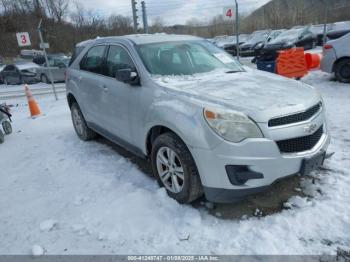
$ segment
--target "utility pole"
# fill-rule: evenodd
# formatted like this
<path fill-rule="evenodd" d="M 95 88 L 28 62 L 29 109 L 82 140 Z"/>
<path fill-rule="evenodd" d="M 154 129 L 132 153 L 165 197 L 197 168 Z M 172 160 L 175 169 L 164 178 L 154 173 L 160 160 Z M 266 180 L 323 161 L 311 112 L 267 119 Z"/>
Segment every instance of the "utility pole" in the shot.
<path fill-rule="evenodd" d="M 239 39 L 239 15 L 238 4 L 237 0 L 235 0 L 236 12 L 235 26 L 236 40 L 236 47 L 237 59 L 239 62 L 240 58 L 240 54 Z"/>
<path fill-rule="evenodd" d="M 148 22 L 147 17 L 146 6 L 145 1 L 143 1 L 141 2 L 142 10 L 142 15 L 143 21 L 144 33 L 147 34 L 149 33 L 148 28 Z"/>
<path fill-rule="evenodd" d="M 135 35 L 138 31 L 138 20 L 137 11 L 138 11 L 136 6 L 137 4 L 136 0 L 131 0 L 132 10 L 133 15 L 134 31 Z"/>
<path fill-rule="evenodd" d="M 40 42 L 40 46 L 43 50 L 45 59 L 46 67 L 47 67 L 49 72 L 49 76 L 51 81 L 52 86 L 54 95 L 57 102 L 58 99 L 55 86 L 54 83 L 52 74 L 48 59 L 46 51 L 47 43 L 44 43 L 41 30 L 42 18 L 40 21 L 37 29 L 38 31 Z"/>
<path fill-rule="evenodd" d="M 323 39 L 323 46 L 326 43 L 327 39 L 327 26 L 328 20 L 329 4 L 329 0 L 325 0 L 325 5 L 324 24 Z"/>

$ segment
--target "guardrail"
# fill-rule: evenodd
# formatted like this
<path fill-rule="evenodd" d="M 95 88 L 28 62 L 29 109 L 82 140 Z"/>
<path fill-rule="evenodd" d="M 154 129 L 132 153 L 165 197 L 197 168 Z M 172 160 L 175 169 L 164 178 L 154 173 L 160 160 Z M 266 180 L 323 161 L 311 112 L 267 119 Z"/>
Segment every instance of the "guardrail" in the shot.
<path fill-rule="evenodd" d="M 1 86 L 0 89 L 0 100 L 12 99 L 17 98 L 25 97 L 25 93 L 24 88 L 22 89 L 18 88 L 20 87 L 13 86 Z M 53 90 L 52 90 L 51 86 L 48 85 L 44 87 L 42 86 L 38 87 L 32 86 L 31 89 L 33 95 L 36 96 L 40 96 L 44 95 L 53 94 Z M 56 87 L 56 92 L 59 93 L 64 93 L 66 90 L 65 84 L 58 84 Z"/>

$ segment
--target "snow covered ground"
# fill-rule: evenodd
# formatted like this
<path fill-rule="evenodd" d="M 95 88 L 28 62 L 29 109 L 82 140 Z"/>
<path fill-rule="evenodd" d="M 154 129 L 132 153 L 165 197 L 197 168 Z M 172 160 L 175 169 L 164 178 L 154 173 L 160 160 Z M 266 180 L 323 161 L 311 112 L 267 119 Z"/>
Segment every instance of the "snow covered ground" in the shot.
<path fill-rule="evenodd" d="M 58 102 L 54 102 L 52 95 L 39 97 L 38 101 L 43 115 L 30 120 L 24 98 L 6 102 L 19 105 L 13 109 L 14 119 L 14 133 L 6 138 L 0 149 L 0 254 L 90 254 L 170 254 L 334 254 L 338 248 L 350 250 L 350 85 L 330 81 L 330 75 L 315 71 L 302 80 L 315 86 L 324 96 L 333 140 L 329 150 L 336 152 L 332 159 L 327 160 L 324 168 L 301 180 L 300 187 L 306 196 L 300 196 L 296 190 L 279 212 L 261 216 L 259 210 L 253 215 L 248 213 L 237 219 L 223 219 L 219 213 L 210 212 L 209 205 L 181 205 L 167 197 L 165 190 L 158 187 L 155 180 L 131 161 L 120 154 L 110 145 L 100 141 L 86 143 L 79 140 L 75 134 L 71 123 L 69 110 L 62 93 Z"/>

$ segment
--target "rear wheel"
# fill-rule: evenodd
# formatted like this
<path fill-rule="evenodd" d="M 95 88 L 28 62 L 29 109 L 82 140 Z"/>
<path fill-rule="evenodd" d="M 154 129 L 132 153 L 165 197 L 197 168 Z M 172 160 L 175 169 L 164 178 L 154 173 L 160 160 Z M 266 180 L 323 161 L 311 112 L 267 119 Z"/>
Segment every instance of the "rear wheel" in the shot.
<path fill-rule="evenodd" d="M 3 129 L 6 135 L 8 135 L 12 133 L 12 127 L 10 122 L 8 121 L 4 121 L 2 124 Z"/>
<path fill-rule="evenodd" d="M 350 59 L 344 59 L 337 63 L 336 67 L 335 68 L 335 75 L 337 80 L 344 83 L 350 83 Z"/>
<path fill-rule="evenodd" d="M 2 144 L 3 143 L 5 138 L 3 133 L 1 129 L 0 132 L 0 144 Z"/>
<path fill-rule="evenodd" d="M 168 132 L 157 137 L 152 146 L 151 159 L 153 172 L 157 179 L 160 186 L 164 186 L 167 191 L 168 195 L 176 200 L 180 203 L 189 203 L 200 197 L 203 193 L 201 182 L 193 157 L 187 147 L 181 139 L 173 133 Z"/>
<path fill-rule="evenodd" d="M 91 140 L 95 138 L 97 134 L 91 129 L 88 127 L 81 111 L 79 106 L 75 101 L 71 106 L 71 115 L 74 128 L 76 132 L 76 133 L 81 140 L 86 141 Z"/>
<path fill-rule="evenodd" d="M 49 83 L 49 81 L 46 75 L 44 74 L 42 75 L 41 76 L 41 82 L 45 83 Z"/>

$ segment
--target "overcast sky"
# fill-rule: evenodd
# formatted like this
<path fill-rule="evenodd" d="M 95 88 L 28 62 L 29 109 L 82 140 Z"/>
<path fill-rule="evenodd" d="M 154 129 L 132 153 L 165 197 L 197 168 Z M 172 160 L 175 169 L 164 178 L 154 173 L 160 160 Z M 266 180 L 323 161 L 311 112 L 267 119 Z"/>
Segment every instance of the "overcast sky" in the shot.
<path fill-rule="evenodd" d="M 207 21 L 214 16 L 223 13 L 223 7 L 234 5 L 234 0 L 145 0 L 147 8 L 149 20 L 152 21 L 155 17 L 160 16 L 167 25 L 178 24 L 183 24 L 187 21 L 194 18 L 203 21 Z M 86 8 L 92 10 L 97 14 L 103 16 L 107 16 L 110 14 L 121 14 L 131 16 L 131 0 L 76 0 Z M 270 1 L 268 0 L 238 0 L 240 8 L 240 12 L 245 13 L 250 12 Z M 140 4 L 141 0 L 137 0 L 138 4 L 138 9 L 141 10 Z M 138 15 L 141 16 L 141 11 Z"/>

